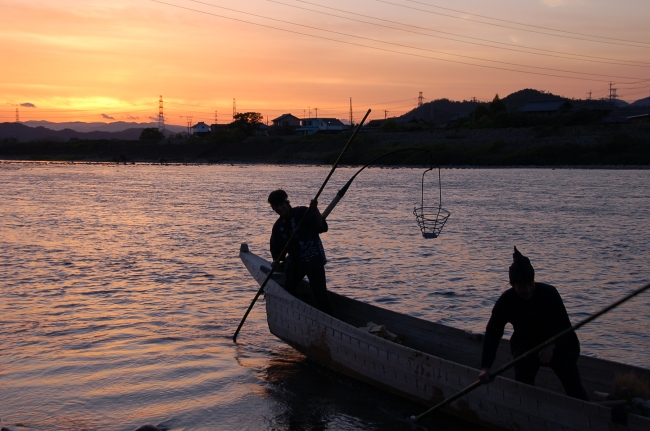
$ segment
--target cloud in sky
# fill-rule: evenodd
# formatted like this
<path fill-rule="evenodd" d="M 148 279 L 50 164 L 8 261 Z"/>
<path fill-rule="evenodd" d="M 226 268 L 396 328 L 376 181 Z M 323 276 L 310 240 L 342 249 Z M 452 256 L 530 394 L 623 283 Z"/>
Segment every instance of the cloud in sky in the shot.
<path fill-rule="evenodd" d="M 101 114 L 102 118 L 110 120 L 115 120 L 115 118 L 111 116 L 105 114 Z"/>
<path fill-rule="evenodd" d="M 33 104 L 28 102 L 24 103 L 21 103 L 20 106 L 23 107 L 31 108 L 35 108 L 37 107 Z"/>
<path fill-rule="evenodd" d="M 127 114 L 126 119 L 131 120 L 137 120 L 140 118 L 138 117 L 130 115 L 128 115 Z"/>
<path fill-rule="evenodd" d="M 158 121 L 158 117 L 148 116 L 149 117 L 145 117 L 153 121 Z"/>
<path fill-rule="evenodd" d="M 47 2 L 28 0 L 5 0 L 0 18 L 0 42 L 8 41 L 13 48 L 3 53 L 3 62 L 13 67 L 0 69 L 0 103 L 18 104 L 17 100 L 36 100 L 41 119 L 97 119 L 106 108 L 117 119 L 139 111 L 143 121 L 154 121 L 160 94 L 165 96 L 165 113 L 171 123 L 186 124 L 185 117 L 218 110 L 220 118 L 228 118 L 234 97 L 241 112 L 256 111 L 272 118 L 290 112 L 301 116 L 305 108 L 319 106 L 318 115 L 345 118 L 349 115 L 349 97 L 359 113 L 372 106 L 371 118 L 383 119 L 385 110 L 396 116 L 415 108 L 420 90 L 428 100 L 447 98 L 458 100 L 471 98 L 490 99 L 497 93 L 504 95 L 525 88 L 538 88 L 568 97 L 582 97 L 591 89 L 607 95 L 609 81 L 623 81 L 620 77 L 643 78 L 643 70 L 632 64 L 647 54 L 643 48 L 585 41 L 564 32 L 562 38 L 545 34 L 554 32 L 521 25 L 518 30 L 436 15 L 405 8 L 384 6 L 367 11 L 363 2 L 332 2 L 345 11 L 464 35 L 439 39 L 417 31 L 395 33 L 376 26 L 361 26 L 346 19 L 323 18 L 310 12 L 260 0 L 240 3 L 264 17 L 306 24 L 315 28 L 300 28 L 301 36 L 286 31 L 294 28 L 275 20 L 270 27 L 258 27 L 252 18 L 237 21 L 153 2 L 59 0 Z M 519 2 L 485 2 L 466 0 L 459 8 L 475 14 L 573 32 L 627 40 L 650 40 L 650 27 L 646 23 L 650 10 L 649 0 L 625 0 L 626 7 L 615 7 L 608 0 L 538 0 Z M 375 40 L 375 42 L 317 31 L 317 27 Z M 188 69 L 187 58 L 203 58 Z M 288 46 L 288 50 L 274 51 L 268 46 Z M 535 48 L 517 50 L 503 43 Z M 621 59 L 610 62 L 582 56 Z M 496 41 L 480 47 L 475 42 Z M 219 16 L 219 10 L 203 8 Z M 175 28 L 173 32 L 159 31 L 163 28 Z M 539 48 L 561 53 L 540 52 Z"/>

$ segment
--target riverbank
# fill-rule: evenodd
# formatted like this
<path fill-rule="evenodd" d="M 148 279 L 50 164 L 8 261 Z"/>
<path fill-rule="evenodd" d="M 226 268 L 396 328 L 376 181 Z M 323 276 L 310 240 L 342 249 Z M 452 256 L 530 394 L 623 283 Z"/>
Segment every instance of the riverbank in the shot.
<path fill-rule="evenodd" d="M 650 124 L 627 124 L 590 127 L 499 129 L 406 132 L 402 133 L 360 133 L 342 160 L 343 164 L 363 164 L 389 152 L 410 147 L 415 147 L 432 151 L 434 164 L 448 166 L 650 166 Z M 7 160 L 46 161 L 82 161 L 128 163 L 135 162 L 166 163 L 256 163 L 279 164 L 332 164 L 351 135 L 347 134 L 323 135 L 316 134 L 311 136 L 289 136 L 251 137 L 235 140 L 232 135 L 219 135 L 156 143 L 139 141 L 107 140 L 73 140 L 66 142 L 37 141 L 33 142 L 0 141 L 0 158 Z M 388 165 L 413 165 L 428 164 L 420 152 L 403 152 L 383 159 L 381 163 Z"/>

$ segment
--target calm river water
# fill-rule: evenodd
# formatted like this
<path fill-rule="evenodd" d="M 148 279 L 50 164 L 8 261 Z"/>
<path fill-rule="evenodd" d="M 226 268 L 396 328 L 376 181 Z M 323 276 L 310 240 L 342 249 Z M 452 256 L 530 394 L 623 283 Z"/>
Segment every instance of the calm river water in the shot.
<path fill-rule="evenodd" d="M 268 332 L 263 303 L 258 303 L 241 332 L 237 346 L 230 339 L 257 287 L 237 257 L 240 242 L 248 242 L 252 251 L 268 257 L 268 238 L 275 216 L 265 201 L 270 190 L 285 187 L 294 206 L 308 204 L 329 171 L 330 167 L 270 166 L 189 166 L 50 164 L 0 164 L 0 416 L 3 426 L 23 425 L 29 430 L 132 430 L 145 423 L 159 424 L 170 430 L 377 430 L 410 429 L 403 418 L 423 411 L 421 407 L 327 370 L 308 361 Z M 650 170 L 442 169 L 443 205 L 452 214 L 439 239 L 422 239 L 411 211 L 419 201 L 422 169 L 370 169 L 363 172 L 329 218 L 330 232 L 322 236 L 328 256 L 328 284 L 332 290 L 401 312 L 476 332 L 483 331 L 494 301 L 507 286 L 507 271 L 514 245 L 531 258 L 539 280 L 557 285 L 574 323 L 650 280 Z M 647 367 L 650 363 L 650 295 L 639 297 L 579 331 L 583 353 Z M 356 170 L 338 168 L 320 200 L 322 209 Z M 427 182 L 427 203 L 437 205 L 437 183 Z M 463 425 L 443 416 L 441 429 L 457 429 Z"/>

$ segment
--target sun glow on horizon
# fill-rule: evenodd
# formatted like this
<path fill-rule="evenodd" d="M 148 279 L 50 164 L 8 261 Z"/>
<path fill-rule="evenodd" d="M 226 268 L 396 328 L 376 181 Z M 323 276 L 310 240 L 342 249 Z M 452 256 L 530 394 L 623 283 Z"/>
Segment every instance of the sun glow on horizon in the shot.
<path fill-rule="evenodd" d="M 104 0 L 0 0 L 3 13 L 0 19 L 0 54 L 6 67 L 0 68 L 0 122 L 13 120 L 17 107 L 22 120 L 79 121 L 126 121 L 131 118 L 154 122 L 158 115 L 158 97 L 163 94 L 166 122 L 185 126 L 187 117 L 213 123 L 215 114 L 224 121 L 232 117 L 234 98 L 237 112 L 256 111 L 269 119 L 291 111 L 298 116 L 315 115 L 348 118 L 350 96 L 356 114 L 373 107 L 372 118 L 400 115 L 416 107 L 420 90 L 427 101 L 441 98 L 490 100 L 497 93 L 503 96 L 526 87 L 577 98 L 608 96 L 609 82 L 615 83 L 621 99 L 631 101 L 650 96 L 650 3 L 643 0 L 629 0 L 625 7 L 616 7 L 606 0 L 541 0 L 536 2 L 460 0 L 452 10 L 433 0 L 367 0 L 360 2 L 293 0 L 238 2 L 234 0 L 139 0 L 111 2 Z M 30 102 L 35 108 L 19 106 Z"/>

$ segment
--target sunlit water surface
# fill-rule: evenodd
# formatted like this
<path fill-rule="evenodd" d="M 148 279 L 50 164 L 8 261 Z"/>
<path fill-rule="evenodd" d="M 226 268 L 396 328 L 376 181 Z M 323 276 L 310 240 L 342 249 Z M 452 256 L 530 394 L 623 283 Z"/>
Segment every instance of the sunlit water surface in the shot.
<path fill-rule="evenodd" d="M 285 187 L 294 205 L 307 204 L 329 172 L 330 167 L 0 164 L 0 417 L 4 426 L 20 423 L 31 430 L 132 430 L 145 423 L 159 424 L 171 430 L 349 430 L 410 429 L 404 418 L 421 412 L 421 407 L 319 367 L 268 333 L 262 300 L 250 315 L 236 346 L 231 337 L 257 287 L 237 257 L 240 242 L 248 242 L 252 251 L 268 257 L 268 238 L 275 216 L 265 202 L 270 190 Z M 494 301 L 507 286 L 507 270 L 514 245 L 531 258 L 539 280 L 557 285 L 574 323 L 650 280 L 650 170 L 443 169 L 443 206 L 453 214 L 439 239 L 423 240 L 411 211 L 419 201 L 422 169 L 370 169 L 363 172 L 329 219 L 330 231 L 322 236 L 328 255 L 328 283 L 331 290 L 400 312 L 476 332 L 483 331 Z M 580 330 L 583 353 L 647 367 L 650 362 L 650 294 L 636 299 Z M 356 170 L 339 168 L 320 199 L 322 209 Z M 436 181 L 427 184 L 426 203 L 437 205 Z M 457 429 L 461 424 L 447 418 L 442 429 Z"/>

